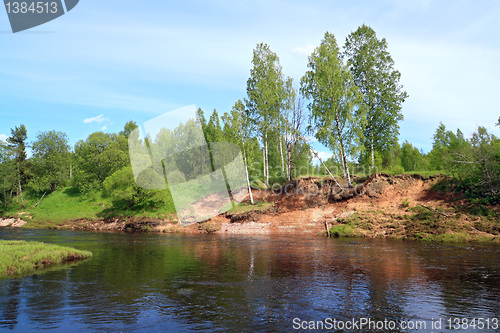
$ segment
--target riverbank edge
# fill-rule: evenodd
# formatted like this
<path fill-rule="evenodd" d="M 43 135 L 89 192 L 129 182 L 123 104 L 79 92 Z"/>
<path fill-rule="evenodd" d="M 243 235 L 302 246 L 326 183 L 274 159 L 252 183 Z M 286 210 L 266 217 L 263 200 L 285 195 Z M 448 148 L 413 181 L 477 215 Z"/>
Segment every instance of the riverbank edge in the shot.
<path fill-rule="evenodd" d="M 74 248 L 39 242 L 11 240 L 0 240 L 0 252 L 2 255 L 0 259 L 0 278 L 13 277 L 31 274 L 37 271 L 43 270 L 58 265 L 71 263 L 90 258 L 93 254 L 89 251 L 79 250 Z"/>
<path fill-rule="evenodd" d="M 331 201 L 322 199 L 312 202 L 303 196 L 280 196 L 271 191 L 266 191 L 257 199 L 267 203 L 264 207 L 255 208 L 248 206 L 241 212 L 227 212 L 204 222 L 183 226 L 170 219 L 131 217 L 113 217 L 105 219 L 74 219 L 48 226 L 18 217 L 0 218 L 0 226 L 31 228 L 96 231 L 106 232 L 203 233 L 234 234 L 279 234 L 302 233 L 317 235 L 339 237 L 363 237 L 405 239 L 461 243 L 471 242 L 478 243 L 500 243 L 498 218 L 496 224 L 491 221 L 500 216 L 500 210 L 498 206 L 487 207 L 494 214 L 492 218 L 475 215 L 469 212 L 474 204 L 456 194 L 449 194 L 436 190 L 436 186 L 450 178 L 445 176 L 397 175 L 378 174 L 364 180 L 364 190 L 355 195 Z M 294 180 L 294 186 L 299 190 L 312 184 L 318 184 L 318 179 L 312 177 Z"/>

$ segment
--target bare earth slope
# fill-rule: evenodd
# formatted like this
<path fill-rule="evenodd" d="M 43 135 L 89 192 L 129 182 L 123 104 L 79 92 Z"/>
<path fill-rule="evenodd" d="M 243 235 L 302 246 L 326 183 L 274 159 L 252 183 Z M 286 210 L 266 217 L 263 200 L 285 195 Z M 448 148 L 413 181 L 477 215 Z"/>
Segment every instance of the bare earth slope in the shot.
<path fill-rule="evenodd" d="M 331 234 L 340 236 L 385 237 L 408 239 L 426 239 L 449 241 L 465 241 L 469 240 L 492 241 L 499 241 L 498 207 L 491 208 L 494 215 L 490 218 L 468 214 L 466 205 L 471 205 L 465 200 L 460 200 L 457 196 L 444 194 L 431 190 L 436 183 L 444 179 L 440 177 L 422 177 L 418 175 L 406 175 L 392 176 L 385 174 L 378 174 L 371 177 L 349 194 L 338 194 L 338 188 L 325 187 L 319 178 L 304 178 L 294 181 L 294 186 L 289 186 L 288 191 L 280 190 L 275 193 L 271 191 L 259 191 L 256 196 L 258 199 L 274 203 L 267 211 L 250 212 L 230 214 L 213 219 L 206 223 L 220 224 L 220 229 L 212 224 L 212 228 L 222 233 L 299 233 L 326 234 L 326 229 L 331 230 Z"/>
<path fill-rule="evenodd" d="M 354 189 L 340 189 L 332 179 L 311 177 L 297 179 L 282 186 L 269 190 L 254 189 L 253 193 L 258 205 L 253 206 L 245 202 L 234 210 L 210 219 L 202 223 L 196 223 L 183 227 L 176 223 L 173 215 L 167 219 L 153 218 L 109 218 L 105 220 L 95 220 L 79 219 L 68 221 L 57 227 L 64 229 L 92 230 L 101 231 L 145 231 L 195 233 L 203 232 L 227 234 L 267 234 L 271 233 L 328 234 L 334 236 L 363 237 L 387 237 L 405 239 L 423 239 L 439 241 L 462 241 L 500 242 L 500 208 L 496 206 L 486 207 L 472 204 L 458 195 L 434 191 L 433 187 L 447 179 L 443 176 L 423 177 L 419 175 L 406 175 L 392 176 L 385 174 L 376 174 L 367 179 L 355 178 L 357 185 Z M 21 217 L 0 220 L 0 226 L 10 226 L 19 227 L 26 223 Z M 208 197 L 199 203 L 201 206 L 214 207 L 210 203 L 214 198 Z M 30 222 L 23 227 L 37 227 Z"/>

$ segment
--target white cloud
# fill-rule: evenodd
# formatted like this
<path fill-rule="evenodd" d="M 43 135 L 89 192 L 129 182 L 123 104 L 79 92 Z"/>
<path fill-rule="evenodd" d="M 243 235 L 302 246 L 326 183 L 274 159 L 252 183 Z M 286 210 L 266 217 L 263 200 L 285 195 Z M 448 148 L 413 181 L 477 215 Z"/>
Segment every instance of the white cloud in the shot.
<path fill-rule="evenodd" d="M 109 121 L 109 118 L 103 116 L 105 115 L 101 114 L 98 116 L 85 119 L 84 120 L 83 122 L 87 124 L 96 122 L 100 124 L 101 123 Z"/>
<path fill-rule="evenodd" d="M 8 137 L 8 136 L 4 134 L 0 134 L 0 141 L 6 141 Z"/>
<path fill-rule="evenodd" d="M 101 129 L 101 131 L 105 131 L 108 127 L 107 126 L 103 126 Z"/>
<path fill-rule="evenodd" d="M 3 103 L 15 105 L 27 98 L 41 101 L 44 109 L 52 110 L 54 103 L 87 106 L 95 114 L 105 113 L 117 122 L 129 120 L 131 112 L 159 114 L 193 102 L 207 110 L 215 108 L 221 113 L 228 111 L 234 101 L 245 96 L 246 81 L 250 72 L 253 47 L 260 42 L 268 43 L 278 55 L 285 74 L 293 76 L 296 85 L 307 69 L 307 58 L 319 44 L 326 30 L 335 34 L 339 46 L 343 46 L 345 37 L 363 23 L 373 26 L 379 37 L 386 37 L 397 68 L 402 73 L 402 82 L 410 96 L 403 106 L 405 120 L 401 125 L 401 140 L 407 139 L 423 148 L 432 143 L 432 135 L 440 120 L 452 131 L 459 127 L 468 135 L 479 125 L 495 124 L 499 116 L 495 110 L 499 71 L 499 56 L 498 39 L 500 6 L 494 1 L 478 6 L 471 2 L 444 3 L 430 0 L 369 2 L 290 2 L 262 0 L 250 3 L 215 0 L 204 6 L 202 11 L 194 11 L 187 5 L 172 6 L 167 2 L 158 2 L 158 6 L 142 11 L 141 2 L 126 3 L 110 0 L 99 4 L 99 13 L 94 13 L 90 7 L 78 7 L 79 14 L 70 20 L 57 21 L 57 42 L 60 47 L 45 48 L 46 39 L 38 38 L 27 44 L 18 39 L 9 40 L 1 56 L 0 75 L 5 78 L 0 86 Z M 103 114 L 83 121 L 112 128 Z M 93 24 L 89 28 L 87 16 L 93 16 Z M 59 120 L 58 111 L 47 111 Z M 37 47 L 40 52 L 29 52 Z M 76 126 L 78 122 L 64 125 Z M 316 147 L 316 140 L 310 140 Z"/>
<path fill-rule="evenodd" d="M 302 56 L 309 56 L 314 50 L 316 46 L 315 46 L 311 44 L 306 44 L 308 45 L 300 46 L 296 47 L 291 50 L 292 53 L 295 54 Z"/>

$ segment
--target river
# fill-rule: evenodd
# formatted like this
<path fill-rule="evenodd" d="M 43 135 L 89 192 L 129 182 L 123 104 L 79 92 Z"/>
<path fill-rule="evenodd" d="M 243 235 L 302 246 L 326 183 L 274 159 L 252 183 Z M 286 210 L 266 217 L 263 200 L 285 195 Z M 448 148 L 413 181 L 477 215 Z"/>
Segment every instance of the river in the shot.
<path fill-rule="evenodd" d="M 43 241 L 93 251 L 93 259 L 20 279 L 0 279 L 0 330 L 17 331 L 45 330 L 65 332 L 71 331 L 210 332 L 285 332 L 322 328 L 326 331 L 371 332 L 500 332 L 500 246 L 430 243 L 375 239 L 332 239 L 309 236 L 247 236 L 127 234 L 38 230 L 0 229 L 0 239 L 17 239 Z"/>

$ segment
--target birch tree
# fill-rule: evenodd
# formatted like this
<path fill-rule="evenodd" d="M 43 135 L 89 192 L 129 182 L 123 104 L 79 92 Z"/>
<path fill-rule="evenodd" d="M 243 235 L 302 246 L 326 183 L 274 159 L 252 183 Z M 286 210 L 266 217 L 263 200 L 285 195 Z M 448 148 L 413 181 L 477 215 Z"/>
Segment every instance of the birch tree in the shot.
<path fill-rule="evenodd" d="M 301 91 L 305 98 L 309 100 L 308 108 L 311 110 L 310 127 L 318 141 L 325 145 L 340 156 L 342 168 L 348 186 L 352 187 L 348 165 L 348 156 L 356 153 L 364 137 L 362 130 L 366 123 L 365 109 L 360 107 L 362 100 L 357 88 L 354 83 L 350 71 L 344 63 L 334 35 L 328 32 L 320 44 L 309 57 L 308 70 L 301 80 Z"/>
<path fill-rule="evenodd" d="M 261 43 L 254 49 L 252 62 L 253 66 L 251 70 L 250 77 L 247 82 L 247 91 L 248 99 L 245 100 L 249 115 L 255 126 L 262 140 L 263 150 L 263 171 L 266 185 L 269 186 L 269 138 L 274 128 L 279 120 L 280 113 L 284 106 L 284 100 L 286 100 L 286 81 L 283 76 L 281 67 L 277 54 L 272 52 L 267 44 Z"/>
<path fill-rule="evenodd" d="M 358 87 L 363 96 L 363 103 L 367 110 L 367 121 L 364 132 L 365 138 L 365 144 L 370 154 L 371 169 L 374 169 L 375 151 L 382 152 L 395 144 L 399 135 L 399 121 L 403 121 L 402 104 L 408 96 L 400 82 L 400 72 L 394 69 L 394 62 L 387 49 L 387 42 L 385 38 L 378 39 L 374 30 L 366 25 L 363 25 L 347 37 L 345 47 L 345 55 L 355 83 Z"/>
<path fill-rule="evenodd" d="M 244 103 L 239 99 L 232 108 L 230 113 L 225 113 L 222 117 L 224 125 L 224 133 L 229 142 L 236 144 L 240 146 L 243 156 L 247 186 L 250 199 L 252 205 L 254 204 L 253 195 L 250 183 L 248 167 L 247 144 L 249 140 L 250 130 L 250 120 L 245 109 Z"/>

